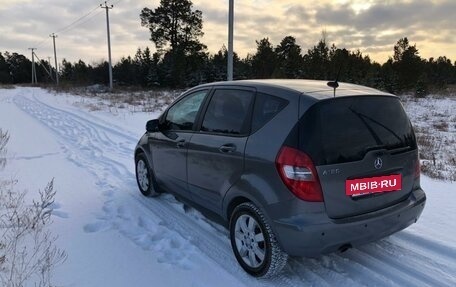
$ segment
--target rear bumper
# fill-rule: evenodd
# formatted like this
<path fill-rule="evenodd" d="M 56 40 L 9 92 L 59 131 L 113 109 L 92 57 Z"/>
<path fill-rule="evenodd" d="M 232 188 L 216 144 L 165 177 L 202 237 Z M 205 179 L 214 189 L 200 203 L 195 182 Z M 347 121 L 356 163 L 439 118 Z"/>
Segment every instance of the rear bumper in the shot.
<path fill-rule="evenodd" d="M 284 251 L 293 256 L 301 256 L 314 257 L 339 250 L 343 246 L 350 245 L 354 247 L 359 246 L 380 239 L 403 229 L 416 222 L 421 214 L 425 204 L 426 198 L 424 191 L 420 188 L 411 193 L 407 199 L 393 206 L 384 209 L 354 217 L 334 220 L 329 218 L 325 213 L 318 213 L 297 215 L 287 218 L 283 218 L 273 221 L 272 226 Z"/>

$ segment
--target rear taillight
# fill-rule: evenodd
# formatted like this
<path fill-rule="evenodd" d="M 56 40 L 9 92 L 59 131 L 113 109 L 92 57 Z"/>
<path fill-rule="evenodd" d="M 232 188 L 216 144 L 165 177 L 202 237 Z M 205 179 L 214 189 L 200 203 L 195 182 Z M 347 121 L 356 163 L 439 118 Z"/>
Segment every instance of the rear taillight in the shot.
<path fill-rule="evenodd" d="M 276 165 L 281 178 L 289 190 L 299 198 L 306 201 L 319 202 L 323 202 L 323 197 L 321 187 L 315 167 L 309 156 L 305 153 L 291 147 L 283 146 L 280 151 L 276 159 Z"/>

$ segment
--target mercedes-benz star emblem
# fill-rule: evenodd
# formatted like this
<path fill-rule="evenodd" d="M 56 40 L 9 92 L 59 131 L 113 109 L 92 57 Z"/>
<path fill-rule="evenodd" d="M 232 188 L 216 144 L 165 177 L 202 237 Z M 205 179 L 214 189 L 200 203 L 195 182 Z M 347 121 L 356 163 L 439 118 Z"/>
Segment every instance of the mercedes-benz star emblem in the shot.
<path fill-rule="evenodd" d="M 378 169 L 382 168 L 383 163 L 381 158 L 379 156 L 374 162 L 374 166 L 377 170 Z"/>

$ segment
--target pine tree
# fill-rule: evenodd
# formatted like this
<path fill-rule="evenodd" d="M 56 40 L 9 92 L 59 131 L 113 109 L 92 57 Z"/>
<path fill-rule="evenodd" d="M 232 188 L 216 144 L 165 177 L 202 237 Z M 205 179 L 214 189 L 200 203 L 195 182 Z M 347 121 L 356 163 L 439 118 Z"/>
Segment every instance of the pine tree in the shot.
<path fill-rule="evenodd" d="M 30 82 L 31 78 L 31 61 L 24 56 L 24 55 L 13 52 L 12 54 L 5 52 L 5 59 L 11 78 L 11 83 L 25 83 Z"/>
<path fill-rule="evenodd" d="M 9 71 L 9 70 L 5 57 L 3 56 L 1 52 L 0 53 L 0 83 L 3 84 L 7 84 L 11 83 L 11 77 Z"/>
<path fill-rule="evenodd" d="M 400 91 L 413 91 L 417 84 L 419 79 L 423 80 L 424 78 L 422 74 L 424 70 L 424 63 L 420 56 L 416 45 L 410 46 L 408 39 L 406 37 L 399 40 L 394 47 L 393 63 L 393 67 L 398 77 L 398 87 Z"/>
<path fill-rule="evenodd" d="M 253 77 L 255 78 L 264 79 L 271 78 L 276 67 L 277 59 L 274 49 L 268 38 L 263 38 L 262 40 L 256 41 L 257 47 L 257 52 L 253 55 L 252 59 L 252 63 Z"/>
<path fill-rule="evenodd" d="M 207 56 L 205 52 L 206 46 L 199 41 L 199 37 L 203 36 L 202 27 L 202 12 L 199 10 L 193 10 L 193 5 L 191 0 L 161 0 L 159 7 L 153 10 L 145 7 L 141 12 L 140 16 L 141 20 L 141 25 L 149 28 L 151 35 L 150 40 L 154 42 L 158 50 L 163 57 L 161 70 L 164 77 L 164 82 L 171 86 L 183 86 L 196 81 L 195 73 L 202 67 Z M 188 71 L 193 72 L 189 80 Z"/>
<path fill-rule="evenodd" d="M 275 76 L 281 78 L 299 78 L 302 74 L 303 59 L 301 53 L 301 47 L 296 44 L 296 39 L 291 36 L 287 36 L 282 39 L 281 43 L 275 48 L 275 52 L 277 56 L 277 68 L 275 72 Z"/>
<path fill-rule="evenodd" d="M 308 50 L 307 54 L 303 56 L 304 62 L 304 77 L 312 79 L 327 80 L 335 77 L 330 71 L 330 49 L 327 44 L 324 36 L 314 47 Z"/>

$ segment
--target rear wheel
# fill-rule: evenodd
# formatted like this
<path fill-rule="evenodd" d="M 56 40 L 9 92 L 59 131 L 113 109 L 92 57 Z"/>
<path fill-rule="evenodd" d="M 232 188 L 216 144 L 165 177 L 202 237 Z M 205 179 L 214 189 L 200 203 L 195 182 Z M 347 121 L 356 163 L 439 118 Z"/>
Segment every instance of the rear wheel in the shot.
<path fill-rule="evenodd" d="M 146 196 L 152 196 L 150 197 L 156 196 L 159 194 L 156 189 L 156 185 L 153 177 L 153 173 L 144 154 L 140 153 L 136 158 L 136 178 L 138 186 L 142 194 Z"/>
<path fill-rule="evenodd" d="M 279 273 L 287 263 L 288 255 L 281 249 L 271 228 L 260 211 L 254 204 L 248 202 L 238 205 L 233 212 L 230 221 L 230 236 L 232 248 L 236 258 L 243 269 L 248 273 L 256 277 L 271 277 Z"/>

